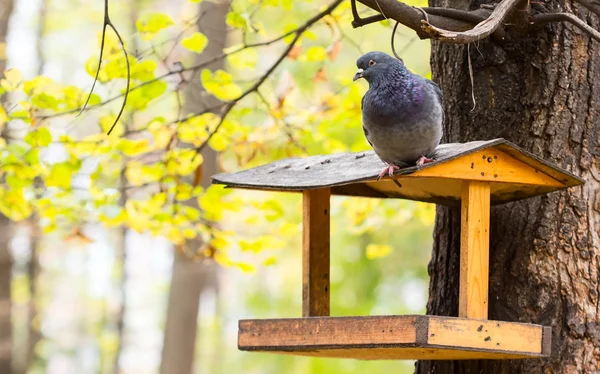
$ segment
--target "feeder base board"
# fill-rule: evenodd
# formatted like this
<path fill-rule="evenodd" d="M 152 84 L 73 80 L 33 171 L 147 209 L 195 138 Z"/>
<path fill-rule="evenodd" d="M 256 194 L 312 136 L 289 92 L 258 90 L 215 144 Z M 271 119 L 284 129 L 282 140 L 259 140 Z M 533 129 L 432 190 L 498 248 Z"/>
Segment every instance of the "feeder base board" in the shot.
<path fill-rule="evenodd" d="M 401 359 L 420 360 L 500 359 L 538 358 L 550 356 L 551 338 L 551 328 L 532 324 L 448 317 L 413 315 L 399 316 L 331 317 L 313 317 L 286 319 L 243 320 L 239 321 L 238 349 L 246 351 L 256 351 L 303 356 L 362 359 L 367 360 Z"/>

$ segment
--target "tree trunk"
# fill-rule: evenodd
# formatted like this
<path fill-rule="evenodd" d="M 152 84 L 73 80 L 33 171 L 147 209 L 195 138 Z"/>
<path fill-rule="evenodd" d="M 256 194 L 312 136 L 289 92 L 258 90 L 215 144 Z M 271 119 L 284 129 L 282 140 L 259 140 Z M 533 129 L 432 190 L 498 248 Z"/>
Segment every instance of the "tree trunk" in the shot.
<path fill-rule="evenodd" d="M 215 287 L 216 277 L 216 267 L 188 259 L 176 253 L 175 255 L 167 315 L 160 374 L 188 374 L 192 373 L 198 337 L 198 325 L 200 297 L 203 290 L 209 287 Z M 209 42 L 203 53 L 198 58 L 198 63 L 208 60 L 222 53 L 226 40 L 226 29 L 225 18 L 228 11 L 228 2 L 201 2 L 200 9 L 201 14 L 198 24 L 198 30 L 208 38 Z M 187 86 L 185 93 L 186 102 L 184 109 L 188 112 L 199 112 L 207 108 L 215 106 L 218 102 L 214 97 L 206 95 L 206 91 L 193 84 Z M 203 151 L 202 178 L 200 184 L 205 188 L 211 185 L 210 176 L 217 172 L 217 157 L 215 152 L 208 147 Z M 222 69 L 224 61 L 220 60 L 207 67 L 212 70 Z M 202 243 L 195 240 L 190 242 L 188 246 L 195 249 L 200 247 Z M 194 83 L 200 81 L 198 73 L 189 80 Z"/>
<path fill-rule="evenodd" d="M 10 241 L 12 237 L 12 225 L 10 220 L 6 217 L 0 214 L 0 373 L 12 373 L 12 349 L 13 351 L 12 338 L 11 303 L 11 282 L 12 256 L 10 252 Z M 6 68 L 6 42 L 8 31 L 8 26 L 13 7 L 13 0 L 1 0 L 0 5 L 0 78 L 4 78 L 4 71 Z M 2 130 L 0 127 L 0 136 L 5 138 L 6 132 L 6 126 Z"/>
<path fill-rule="evenodd" d="M 599 302 L 600 246 L 600 197 L 598 191 L 600 176 L 599 122 L 600 68 L 600 45 L 569 25 L 553 24 L 541 27 L 524 35 L 509 35 L 505 44 L 489 41 L 469 46 L 474 76 L 474 94 L 477 104 L 473 111 L 468 65 L 468 47 L 433 42 L 431 60 L 434 80 L 440 84 L 444 94 L 446 115 L 445 142 L 461 142 L 502 137 L 582 177 L 587 183 L 583 186 L 544 196 L 494 207 L 491 213 L 489 319 L 536 323 L 552 327 L 552 357 L 548 359 L 493 361 L 418 362 L 417 373 L 597 373 L 600 366 L 600 306 Z M 457 316 L 458 304 L 460 210 L 438 206 L 434 235 L 435 243 L 429 268 L 431 291 L 426 313 L 434 315 Z M 466 1 L 454 0 L 447 4 L 434 0 L 432 5 L 467 9 Z M 599 22 L 580 10 L 581 15 L 597 28 Z M 543 6 L 556 9 L 563 6 L 555 0 Z"/>

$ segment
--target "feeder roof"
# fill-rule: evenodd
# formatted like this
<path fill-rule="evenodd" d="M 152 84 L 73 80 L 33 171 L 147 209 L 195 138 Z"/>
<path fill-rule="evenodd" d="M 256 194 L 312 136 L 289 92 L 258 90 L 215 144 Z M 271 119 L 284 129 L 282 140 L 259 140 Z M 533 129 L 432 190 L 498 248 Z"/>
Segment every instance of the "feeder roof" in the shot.
<path fill-rule="evenodd" d="M 388 177 L 376 182 L 377 177 L 385 165 L 373 151 L 324 155 L 301 158 L 289 158 L 235 173 L 223 173 L 213 176 L 213 183 L 235 188 L 283 191 L 299 191 L 331 187 L 331 194 L 338 195 L 390 198 L 401 198 L 447 205 L 456 205 L 460 203 L 462 180 L 476 180 L 490 182 L 492 204 L 504 203 L 544 194 L 584 183 L 580 178 L 530 153 L 503 139 L 495 139 L 488 141 L 476 141 L 465 143 L 452 143 L 439 145 L 432 157 L 436 160 L 420 167 L 412 166 L 397 170 L 394 176 L 401 188 Z"/>

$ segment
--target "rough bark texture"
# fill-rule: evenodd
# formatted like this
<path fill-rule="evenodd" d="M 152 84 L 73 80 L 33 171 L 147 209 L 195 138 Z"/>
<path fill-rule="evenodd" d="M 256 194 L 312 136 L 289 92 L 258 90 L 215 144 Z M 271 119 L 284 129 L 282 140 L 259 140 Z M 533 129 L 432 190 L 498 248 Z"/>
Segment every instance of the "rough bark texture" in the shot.
<path fill-rule="evenodd" d="M 529 322 L 553 326 L 552 358 L 546 359 L 503 361 L 418 362 L 417 373 L 597 373 L 600 369 L 600 306 L 599 302 L 600 246 L 600 198 L 598 190 L 600 175 L 599 123 L 600 75 L 600 45 L 569 25 L 551 24 L 523 34 L 509 33 L 506 43 L 487 41 L 470 47 L 474 78 L 474 95 L 477 101 L 476 109 L 472 112 L 471 87 L 467 60 L 468 47 L 433 42 L 431 60 L 434 80 L 440 84 L 444 93 L 446 116 L 445 142 L 461 142 L 502 137 L 582 177 L 587 184 L 569 190 L 496 207 L 491 211 L 489 319 Z M 429 272 L 431 279 L 427 314 L 456 316 L 458 311 L 459 243 L 460 211 L 438 206 L 435 229 L 435 241 Z M 432 0 L 432 5 L 466 9 L 479 6 L 459 0 Z M 553 1 L 533 6 L 539 11 L 555 11 L 568 5 Z M 574 9 L 577 14 L 597 29 L 599 20 L 582 9 Z"/>
<path fill-rule="evenodd" d="M 174 261 L 161 364 L 160 374 L 189 374 L 193 372 L 199 327 L 197 323 L 199 316 L 199 305 L 202 292 L 208 288 L 216 288 L 216 267 L 188 259 L 176 253 Z M 224 2 L 202 2 L 200 7 L 201 15 L 197 28 L 209 39 L 209 43 L 202 54 L 198 58 L 198 64 L 222 53 L 225 46 L 226 32 L 225 18 L 228 10 L 228 4 Z M 218 102 L 214 97 L 210 96 L 197 84 L 190 84 L 185 91 L 186 104 L 184 108 L 185 112 L 199 112 L 207 108 L 215 106 Z M 203 153 L 204 161 L 202 167 L 202 179 L 200 183 L 204 188 L 208 188 L 211 183 L 210 176 L 217 173 L 217 157 L 213 150 L 207 148 Z M 223 68 L 223 61 L 219 61 L 212 64 L 207 68 L 214 70 Z M 194 251 L 202 245 L 199 241 L 191 241 L 187 245 Z M 199 75 L 189 78 L 189 82 L 199 82 Z"/>

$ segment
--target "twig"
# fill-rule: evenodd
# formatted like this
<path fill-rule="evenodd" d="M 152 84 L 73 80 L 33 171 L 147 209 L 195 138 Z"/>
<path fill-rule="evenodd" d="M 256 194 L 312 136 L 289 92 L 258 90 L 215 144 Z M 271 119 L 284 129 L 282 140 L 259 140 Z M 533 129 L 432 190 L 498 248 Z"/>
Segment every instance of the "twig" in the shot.
<path fill-rule="evenodd" d="M 423 10 L 427 14 L 447 17 L 471 23 L 471 24 L 475 25 L 485 20 L 487 18 L 483 15 L 479 14 L 475 12 L 470 12 L 454 9 L 449 8 L 433 7 L 424 7 L 422 8 L 418 8 Z"/>
<path fill-rule="evenodd" d="M 586 23 L 572 14 L 568 13 L 552 13 L 548 14 L 540 14 L 534 15 L 531 19 L 531 24 L 541 24 L 551 22 L 556 22 L 565 21 L 571 23 L 589 35 L 595 40 L 600 41 L 600 32 L 594 29 Z"/>
<path fill-rule="evenodd" d="M 356 0 L 351 0 L 351 8 L 353 16 L 352 26 L 355 28 L 367 25 L 373 23 L 381 21 L 387 19 L 383 13 L 365 18 L 364 19 L 359 16 L 356 5 Z"/>
<path fill-rule="evenodd" d="M 86 109 L 98 79 L 101 67 L 103 54 L 105 43 L 106 30 L 109 26 L 116 35 L 120 43 L 125 59 L 127 71 L 127 75 L 126 88 L 122 105 L 118 114 L 107 135 L 111 135 L 110 134 L 118 122 L 124 110 L 129 92 L 130 84 L 130 66 L 126 49 L 121 36 L 116 28 L 110 19 L 108 6 L 109 0 L 105 0 L 104 16 L 99 59 L 97 69 L 94 80 L 86 101 L 77 115 L 78 117 Z"/>
<path fill-rule="evenodd" d="M 271 107 L 269 103 L 259 90 L 257 88 L 256 93 L 259 98 L 265 106 L 267 110 L 267 112 L 279 126 L 286 135 L 292 144 L 296 145 L 295 146 L 306 154 L 309 154 L 305 147 L 296 140 L 293 135 L 289 130 L 287 124 L 279 119 L 271 113 Z"/>
<path fill-rule="evenodd" d="M 426 39 L 431 38 L 431 35 L 422 29 L 422 23 L 423 17 L 420 11 L 416 8 L 396 0 L 357 0 L 361 3 L 378 12 L 380 8 L 387 18 L 396 20 L 415 31 L 421 39 Z M 467 22 L 447 17 L 430 14 L 430 23 L 441 28 L 460 31 L 472 29 L 472 24 Z M 481 10 L 475 10 L 473 13 L 479 14 Z"/>
<path fill-rule="evenodd" d="M 295 36 L 284 51 L 268 70 L 249 88 L 243 92 L 240 96 L 226 103 L 222 109 L 220 115 L 220 121 L 210 133 L 205 141 L 200 146 L 196 148 L 196 152 L 199 153 L 204 149 L 210 140 L 218 131 L 224 122 L 231 109 L 241 100 L 251 93 L 256 91 L 281 63 L 286 58 L 305 31 L 325 16 L 331 13 L 344 0 L 336 0 L 324 10 L 307 21 L 295 31 Z"/>
<path fill-rule="evenodd" d="M 190 72 L 194 73 L 199 70 L 217 61 L 251 48 L 258 47 L 267 46 L 282 40 L 286 37 L 295 33 L 305 26 L 301 26 L 275 38 L 263 42 L 259 42 L 250 44 L 246 44 L 228 53 L 223 53 L 201 63 L 184 68 L 180 68 L 176 70 L 171 70 L 157 77 L 150 79 L 130 88 L 129 92 L 139 89 L 145 86 L 164 79 L 170 76 L 182 74 L 184 72 Z M 39 120 L 44 120 L 71 114 L 88 110 L 97 109 L 126 95 L 123 93 L 112 97 L 100 103 L 89 107 L 85 106 L 84 107 L 38 117 Z"/>
<path fill-rule="evenodd" d="M 429 23 L 424 22 L 424 29 L 431 34 L 445 41 L 458 44 L 465 44 L 475 42 L 490 36 L 504 22 L 506 18 L 522 0 L 503 0 L 494 10 L 488 18 L 478 24 L 472 29 L 467 31 L 459 32 L 452 31 L 437 27 Z"/>

